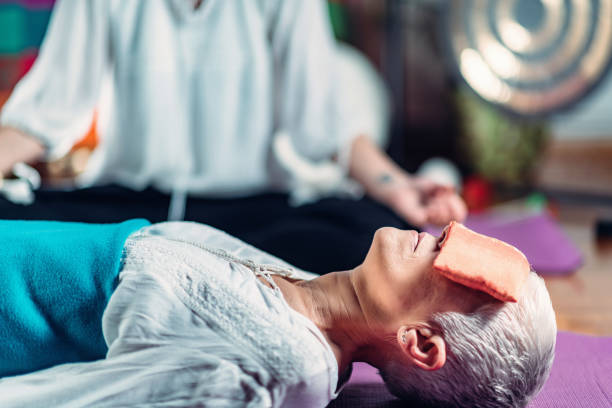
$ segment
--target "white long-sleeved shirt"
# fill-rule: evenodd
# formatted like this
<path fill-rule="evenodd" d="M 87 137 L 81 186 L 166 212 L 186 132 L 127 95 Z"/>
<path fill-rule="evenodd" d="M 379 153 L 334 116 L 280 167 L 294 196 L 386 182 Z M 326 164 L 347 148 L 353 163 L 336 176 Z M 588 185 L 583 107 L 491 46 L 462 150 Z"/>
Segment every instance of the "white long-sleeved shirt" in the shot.
<path fill-rule="evenodd" d="M 290 269 L 290 265 L 213 228 L 193 223 L 165 223 L 146 227 L 132 235 L 126 243 L 118 284 L 103 314 L 103 334 L 109 348 L 106 359 L 92 362 L 65 364 L 29 374 L 0 379 L 0 406 L 5 407 L 146 407 L 276 407 L 309 408 L 324 407 L 337 395 L 338 367 L 334 354 L 319 329 L 307 318 L 289 307 L 279 290 L 274 290 L 257 279 L 254 271 L 269 270 L 271 274 Z M 310 278 L 310 274 L 294 269 L 294 278 Z M 350 371 L 341 377 L 342 384 Z"/>
<path fill-rule="evenodd" d="M 289 176 L 274 159 L 271 147 L 273 135 L 280 130 L 289 134 L 297 151 L 310 160 L 321 160 L 347 149 L 360 126 L 358 117 L 343 109 L 335 91 L 334 45 L 323 0 L 206 0 L 195 10 L 191 0 L 58 0 L 39 55 L 31 71 L 20 81 L 1 113 L 0 123 L 18 128 L 36 137 L 48 147 L 51 156 L 60 156 L 88 129 L 104 82 L 110 83 L 110 103 L 100 105 L 101 141 L 80 180 L 81 185 L 115 182 L 137 190 L 152 185 L 164 191 L 184 191 L 196 194 L 236 196 L 267 189 L 288 190 Z"/>

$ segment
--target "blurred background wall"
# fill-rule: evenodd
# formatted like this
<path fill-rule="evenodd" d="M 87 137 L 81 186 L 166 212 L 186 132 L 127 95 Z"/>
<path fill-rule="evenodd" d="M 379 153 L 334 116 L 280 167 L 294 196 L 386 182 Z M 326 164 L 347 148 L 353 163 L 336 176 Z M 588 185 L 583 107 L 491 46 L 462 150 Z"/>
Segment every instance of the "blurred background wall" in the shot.
<path fill-rule="evenodd" d="M 554 137 L 558 139 L 567 140 L 598 139 L 610 140 L 612 137 L 612 76 L 608 73 L 600 85 L 587 98 L 570 111 L 555 117 L 553 121 Z"/>
<path fill-rule="evenodd" d="M 0 0 L 0 106 L 4 103 L 17 81 L 27 72 L 33 63 L 39 46 L 44 36 L 50 15 L 55 0 Z"/>

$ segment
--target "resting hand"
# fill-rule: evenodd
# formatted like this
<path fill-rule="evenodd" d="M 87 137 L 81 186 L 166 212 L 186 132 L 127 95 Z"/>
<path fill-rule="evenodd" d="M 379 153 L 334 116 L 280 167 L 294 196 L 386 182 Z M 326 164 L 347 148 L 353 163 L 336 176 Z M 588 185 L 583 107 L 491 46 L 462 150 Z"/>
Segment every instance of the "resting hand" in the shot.
<path fill-rule="evenodd" d="M 366 136 L 359 136 L 353 141 L 350 159 L 350 175 L 361 184 L 368 195 L 389 207 L 409 223 L 417 227 L 421 227 L 428 223 L 440 225 L 444 225 L 453 220 L 464 221 L 467 211 L 465 204 L 452 188 L 439 185 L 426 179 L 411 176 L 391 160 L 387 154 L 383 151 Z"/>
<path fill-rule="evenodd" d="M 0 127 L 0 180 L 2 175 L 6 175 L 10 173 L 14 165 L 19 162 L 30 162 L 39 159 L 45 152 L 43 145 L 33 138 L 18 130 L 7 127 Z"/>
<path fill-rule="evenodd" d="M 462 222 L 468 213 L 465 203 L 452 187 L 443 186 L 429 180 L 417 177 L 411 177 L 406 174 L 400 177 L 393 177 L 389 175 L 382 175 L 378 181 L 380 188 L 380 200 L 406 221 L 414 226 L 421 227 L 427 224 L 433 224 L 442 226 L 453 220 Z"/>

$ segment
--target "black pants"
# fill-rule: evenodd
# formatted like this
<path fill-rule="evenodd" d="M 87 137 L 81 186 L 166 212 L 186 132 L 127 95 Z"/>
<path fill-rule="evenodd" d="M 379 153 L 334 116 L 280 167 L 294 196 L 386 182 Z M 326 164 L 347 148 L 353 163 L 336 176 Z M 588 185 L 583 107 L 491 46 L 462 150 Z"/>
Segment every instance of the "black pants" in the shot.
<path fill-rule="evenodd" d="M 286 194 L 269 193 L 244 198 L 232 199 L 188 198 L 186 207 L 185 220 L 204 223 L 218 228 L 301 268 L 320 274 L 336 270 L 345 270 L 355 267 L 363 261 L 374 233 L 379 227 L 388 226 L 408 229 L 408 225 L 387 208 L 367 198 L 355 201 L 335 198 L 327 198 L 315 203 L 295 208 L 288 206 Z M 29 206 L 16 205 L 0 198 L 0 219 L 32 219 L 105 223 L 122 221 L 131 218 L 145 218 L 154 223 L 166 221 L 170 197 L 153 189 L 137 192 L 116 186 L 90 188 L 67 192 L 47 191 L 37 191 L 35 203 Z"/>

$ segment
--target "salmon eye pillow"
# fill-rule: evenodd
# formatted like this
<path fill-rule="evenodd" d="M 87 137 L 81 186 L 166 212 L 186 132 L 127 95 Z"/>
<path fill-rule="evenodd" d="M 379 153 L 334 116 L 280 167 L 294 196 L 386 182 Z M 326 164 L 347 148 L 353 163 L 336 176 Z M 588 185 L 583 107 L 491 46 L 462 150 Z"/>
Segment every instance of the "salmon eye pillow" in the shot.
<path fill-rule="evenodd" d="M 530 265 L 525 255 L 513 246 L 497 239 L 474 232 L 463 225 L 453 221 L 444 229 L 439 245 L 440 251 L 434 261 L 434 267 L 440 274 L 453 281 L 468 287 L 485 292 L 499 300 L 506 302 L 517 302 L 523 286 L 527 279 L 530 272 Z"/>

